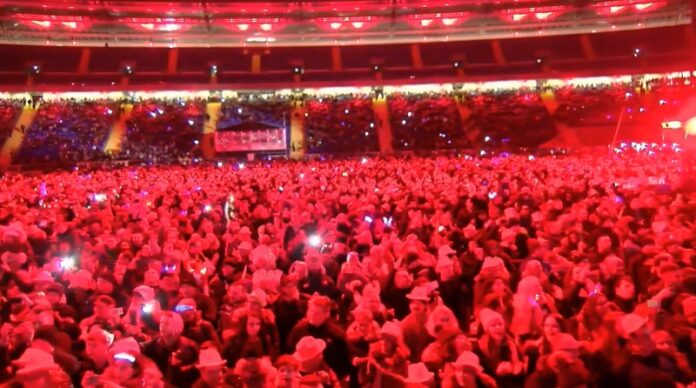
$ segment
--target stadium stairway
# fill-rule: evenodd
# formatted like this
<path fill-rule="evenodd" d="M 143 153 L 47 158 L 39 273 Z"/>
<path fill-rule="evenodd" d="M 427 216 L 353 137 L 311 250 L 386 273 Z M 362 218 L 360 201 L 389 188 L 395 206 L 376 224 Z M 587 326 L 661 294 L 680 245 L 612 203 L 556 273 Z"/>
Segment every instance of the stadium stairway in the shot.
<path fill-rule="evenodd" d="M 14 127 L 15 128 L 20 128 L 24 127 L 25 129 L 24 133 L 23 133 L 15 129 L 3 145 L 0 151 L 0 170 L 5 170 L 10 166 L 12 158 L 15 152 L 19 150 L 23 141 L 26 131 L 28 131 L 34 119 L 39 108 L 38 103 L 34 106 L 30 105 L 25 105 Z"/>
<path fill-rule="evenodd" d="M 471 144 L 475 144 L 478 137 L 480 133 L 480 130 L 477 126 L 474 120 L 470 120 L 472 113 L 463 100 L 464 97 L 459 97 L 455 99 L 457 106 L 458 111 L 462 125 L 462 130 L 465 134 L 467 139 Z"/>
<path fill-rule="evenodd" d="M 549 89 L 541 92 L 540 95 L 541 99 L 547 110 L 552 117 L 557 109 L 558 109 L 559 105 L 555 97 L 553 90 Z"/>
<path fill-rule="evenodd" d="M 303 103 L 299 101 L 295 101 L 291 110 L 290 125 L 290 156 L 294 159 L 299 159 L 303 157 L 306 151 L 305 132 L 305 111 Z"/>
<path fill-rule="evenodd" d="M 390 116 L 387 101 L 385 97 L 375 97 L 373 100 L 373 109 L 375 116 L 377 119 L 377 126 L 380 154 L 389 154 L 393 152 L 392 137 L 392 131 L 390 123 Z"/>
<path fill-rule="evenodd" d="M 201 143 L 201 151 L 204 158 L 209 160 L 215 158 L 216 154 L 215 147 L 215 136 L 222 106 L 221 102 L 211 101 L 206 104 L 206 117 L 203 124 Z"/>
<path fill-rule="evenodd" d="M 554 119 L 554 124 L 557 130 L 557 135 L 552 139 L 541 146 L 542 147 L 547 147 L 551 148 L 558 147 L 579 147 L 583 146 L 582 140 L 578 135 L 578 131 L 563 124 Z M 541 100 L 550 116 L 553 117 L 559 106 L 558 102 L 555 97 L 555 92 L 551 89 L 541 91 L 540 96 Z"/>
<path fill-rule="evenodd" d="M 110 131 L 109 136 L 105 145 L 104 150 L 107 153 L 116 153 L 120 152 L 123 139 L 127 133 L 126 122 L 130 119 L 133 107 L 132 103 L 127 103 L 120 106 L 120 113 L 118 119 L 114 122 Z"/>

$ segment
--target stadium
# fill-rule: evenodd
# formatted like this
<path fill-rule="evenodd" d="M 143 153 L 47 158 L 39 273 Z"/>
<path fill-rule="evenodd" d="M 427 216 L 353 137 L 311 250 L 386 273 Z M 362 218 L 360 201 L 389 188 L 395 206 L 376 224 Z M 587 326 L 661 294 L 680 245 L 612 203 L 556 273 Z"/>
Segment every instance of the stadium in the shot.
<path fill-rule="evenodd" d="M 696 190 L 696 2 L 683 0 L 402 0 L 252 1 L 64 0 L 32 2 L 9 0 L 0 3 L 0 385 L 9 387 L 538 387 L 692 387 L 696 382 Z"/>

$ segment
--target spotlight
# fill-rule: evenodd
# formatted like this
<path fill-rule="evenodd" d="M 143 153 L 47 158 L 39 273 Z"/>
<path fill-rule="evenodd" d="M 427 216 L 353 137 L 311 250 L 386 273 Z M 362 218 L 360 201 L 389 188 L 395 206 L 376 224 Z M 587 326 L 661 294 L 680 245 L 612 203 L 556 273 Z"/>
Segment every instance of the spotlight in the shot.
<path fill-rule="evenodd" d="M 320 236 L 318 235 L 311 235 L 310 237 L 309 235 L 308 241 L 309 245 L 313 247 L 317 247 L 321 245 L 322 240 Z"/>
<path fill-rule="evenodd" d="M 29 73 L 33 75 L 37 75 L 40 73 L 41 69 L 39 65 L 37 64 L 33 64 L 35 65 L 30 66 L 28 70 Z"/>
<path fill-rule="evenodd" d="M 460 68 L 461 67 L 461 63 L 458 61 L 454 61 L 453 63 L 453 67 L 456 69 Z"/>
<path fill-rule="evenodd" d="M 373 71 L 376 72 L 377 72 L 381 71 L 381 67 L 378 65 L 374 65 L 373 67 Z"/>
<path fill-rule="evenodd" d="M 639 58 L 642 54 L 642 50 L 639 48 L 634 48 L 633 53 L 633 57 L 635 58 Z"/>
<path fill-rule="evenodd" d="M 218 73 L 218 66 L 214 64 L 212 66 L 211 64 L 209 71 L 211 76 L 216 76 Z"/>
<path fill-rule="evenodd" d="M 133 71 L 133 67 L 130 65 L 124 65 L 121 70 L 122 74 L 127 75 L 132 75 Z"/>
<path fill-rule="evenodd" d="M 295 66 L 294 68 L 293 66 L 293 73 L 296 74 L 303 74 L 304 72 L 304 71 L 303 67 L 299 66 Z"/>
<path fill-rule="evenodd" d="M 74 258 L 70 257 L 66 257 L 61 259 L 60 264 L 61 269 L 66 270 L 70 270 L 75 268 L 76 263 Z"/>

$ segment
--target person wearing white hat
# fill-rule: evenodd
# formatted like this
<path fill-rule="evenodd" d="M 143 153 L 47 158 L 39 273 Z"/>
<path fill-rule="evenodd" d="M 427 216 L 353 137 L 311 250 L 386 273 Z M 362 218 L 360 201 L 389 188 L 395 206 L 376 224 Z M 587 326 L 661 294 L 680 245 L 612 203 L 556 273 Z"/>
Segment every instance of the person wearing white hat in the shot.
<path fill-rule="evenodd" d="M 490 388 L 497 387 L 496 381 L 490 376 L 484 373 L 480 363 L 479 357 L 475 353 L 468 351 L 464 351 L 458 357 L 455 362 L 451 363 L 451 367 L 445 371 L 442 381 L 442 388 L 477 387 L 483 387 Z"/>
<path fill-rule="evenodd" d="M 222 384 L 224 376 L 224 368 L 226 361 L 222 359 L 216 348 L 210 347 L 200 351 L 196 367 L 200 373 L 200 378 L 194 383 L 193 388 L 213 388 L 218 387 Z"/>
<path fill-rule="evenodd" d="M 323 353 L 326 348 L 326 341 L 310 336 L 304 336 L 297 344 L 293 356 L 300 364 L 300 372 L 301 379 L 315 379 L 321 382 L 322 386 L 338 386 L 338 378 L 336 374 L 331 368 L 323 359 Z"/>
<path fill-rule="evenodd" d="M 381 383 L 381 386 L 388 386 L 399 381 L 398 376 L 406 377 L 408 369 L 408 362 L 410 351 L 404 343 L 401 329 L 398 323 L 393 321 L 386 321 L 381 329 L 381 339 L 370 344 L 368 356 L 364 358 L 356 357 L 353 360 L 353 364 L 359 367 L 360 382 L 368 382 Z M 378 377 L 382 381 L 375 381 Z"/>
<path fill-rule="evenodd" d="M 453 249 L 451 248 L 449 244 L 444 244 L 446 245 L 441 245 L 438 249 L 438 258 L 444 257 L 445 258 L 450 258 L 450 259 L 455 256 L 457 252 Z"/>
<path fill-rule="evenodd" d="M 428 318 L 428 305 L 430 298 L 428 291 L 424 286 L 417 286 L 406 296 L 410 301 L 409 306 L 410 312 L 401 323 L 401 327 L 405 343 L 411 352 L 410 357 L 410 362 L 418 362 L 422 352 L 432 340 L 427 330 L 426 325 Z"/>
<path fill-rule="evenodd" d="M 18 368 L 15 374 L 17 382 L 26 387 L 38 387 L 69 386 L 69 378 L 55 362 L 51 354 L 43 349 L 35 347 L 29 347 L 24 352 L 19 359 L 12 363 Z M 61 385 L 56 384 L 62 381 Z"/>
<path fill-rule="evenodd" d="M 418 362 L 420 363 L 415 363 L 408 366 L 408 376 L 404 380 L 407 387 L 419 388 L 422 387 L 434 387 L 434 373 L 429 371 L 424 363 Z"/>
<path fill-rule="evenodd" d="M 530 386 L 535 387 L 555 386 L 562 387 L 576 387 L 585 385 L 589 382 L 590 374 L 579 356 L 580 344 L 572 335 L 565 333 L 559 333 L 550 338 L 553 352 L 540 358 L 537 364 L 537 369 L 528 377 L 527 382 Z"/>
<path fill-rule="evenodd" d="M 481 363 L 486 373 L 496 378 L 504 384 L 513 384 L 520 383 L 523 379 L 523 364 L 519 350 L 511 336 L 507 334 L 503 317 L 498 312 L 485 308 L 479 312 L 479 321 L 484 330 L 484 334 L 475 345 L 474 351 L 480 357 Z"/>
<path fill-rule="evenodd" d="M 688 382 L 678 375 L 678 371 L 674 359 L 657 351 L 656 345 L 651 335 L 652 333 L 651 325 L 648 319 L 636 313 L 631 313 L 622 317 L 619 322 L 619 328 L 621 332 L 621 336 L 627 340 L 626 347 L 629 354 L 629 361 L 625 370 L 626 374 L 627 382 L 631 386 L 639 386 L 647 381 L 677 381 L 683 383 Z"/>

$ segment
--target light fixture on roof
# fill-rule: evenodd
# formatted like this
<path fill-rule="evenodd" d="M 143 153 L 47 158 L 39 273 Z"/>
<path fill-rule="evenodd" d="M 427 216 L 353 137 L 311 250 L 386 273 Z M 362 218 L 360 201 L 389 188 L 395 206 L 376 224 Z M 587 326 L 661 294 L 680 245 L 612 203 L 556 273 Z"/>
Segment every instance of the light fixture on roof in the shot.
<path fill-rule="evenodd" d="M 209 72 L 211 76 L 216 76 L 218 74 L 218 70 L 219 70 L 217 65 L 216 64 L 212 64 L 210 67 Z"/>
<path fill-rule="evenodd" d="M 336 30 L 340 29 L 342 25 L 342 23 L 337 22 L 333 22 L 329 25 L 332 29 Z"/>
<path fill-rule="evenodd" d="M 353 22 L 352 25 L 355 29 L 359 29 L 363 27 L 364 25 L 364 23 L 362 22 Z"/>
<path fill-rule="evenodd" d="M 262 23 L 264 24 L 260 24 L 259 28 L 262 30 L 267 32 L 271 30 L 272 29 L 272 25 L 268 23 Z"/>
<path fill-rule="evenodd" d="M 237 28 L 241 31 L 247 31 L 249 28 L 249 24 L 243 23 L 239 24 L 238 23 Z"/>
<path fill-rule="evenodd" d="M 28 69 L 28 72 L 33 75 L 38 75 L 41 71 L 41 69 L 39 65 L 37 64 L 33 64 L 35 65 L 31 65 Z"/>
<path fill-rule="evenodd" d="M 431 24 L 433 20 L 431 19 L 421 19 L 420 22 L 421 27 L 427 27 Z"/>
<path fill-rule="evenodd" d="M 127 64 L 121 68 L 121 73 L 124 75 L 128 76 L 133 74 L 133 68 L 131 65 Z"/>
<path fill-rule="evenodd" d="M 43 21 L 33 20 L 32 23 L 41 27 L 46 28 L 50 28 L 52 24 L 50 21 Z"/>
<path fill-rule="evenodd" d="M 442 21 L 443 25 L 447 26 L 451 26 L 455 24 L 457 22 L 457 18 L 443 18 Z"/>

